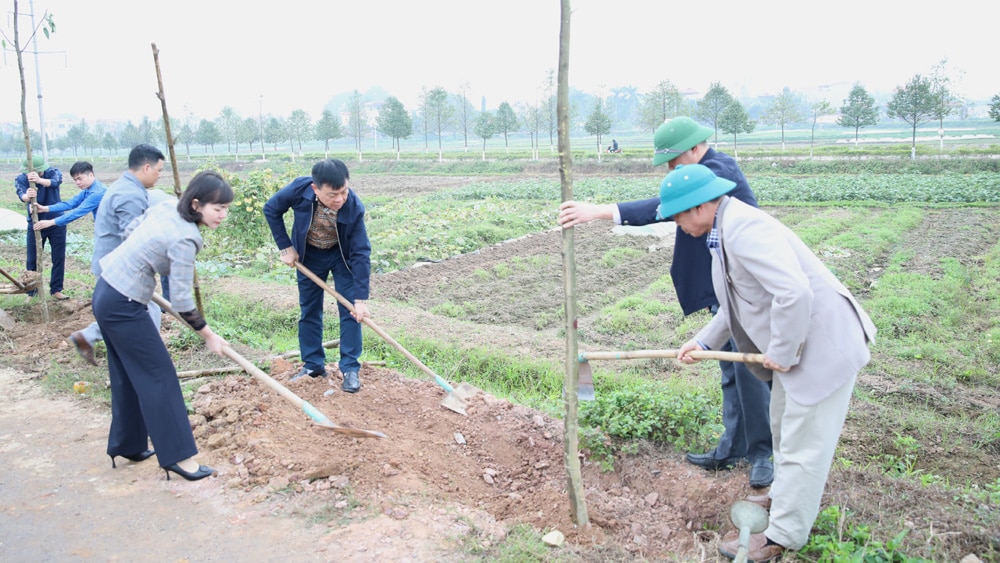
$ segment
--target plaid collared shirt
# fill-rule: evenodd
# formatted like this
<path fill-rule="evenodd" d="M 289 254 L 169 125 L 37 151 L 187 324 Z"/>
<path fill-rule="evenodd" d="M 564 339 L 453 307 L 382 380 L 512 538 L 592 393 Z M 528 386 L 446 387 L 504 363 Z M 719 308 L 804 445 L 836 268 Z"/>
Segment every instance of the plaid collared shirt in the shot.
<path fill-rule="evenodd" d="M 337 226 L 337 220 L 338 210 L 327 207 L 317 198 L 314 208 L 312 220 L 309 227 L 306 238 L 307 244 L 322 249 L 329 249 L 337 245 L 339 241 Z"/>
<path fill-rule="evenodd" d="M 717 224 L 717 213 L 713 221 L 713 226 L 706 238 L 706 244 L 710 251 L 714 251 L 720 259 L 722 258 L 721 247 Z"/>
<path fill-rule="evenodd" d="M 714 223 L 713 226 L 707 237 L 706 243 L 709 249 L 720 248 L 718 230 Z"/>

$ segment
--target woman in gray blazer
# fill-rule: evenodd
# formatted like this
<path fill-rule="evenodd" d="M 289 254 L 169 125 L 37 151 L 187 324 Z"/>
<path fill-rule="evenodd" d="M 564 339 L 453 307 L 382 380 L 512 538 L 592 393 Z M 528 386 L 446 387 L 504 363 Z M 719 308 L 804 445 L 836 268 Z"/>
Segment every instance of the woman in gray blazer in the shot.
<path fill-rule="evenodd" d="M 207 171 L 195 175 L 177 203 L 166 201 L 152 207 L 132 224 L 124 242 L 100 261 L 101 273 L 93 295 L 92 307 L 106 344 L 112 396 L 112 417 L 107 450 L 114 468 L 116 455 L 138 463 L 155 454 L 169 481 L 170 471 L 188 480 L 198 480 L 213 474 L 214 469 L 199 464 L 193 459 L 197 451 L 173 362 L 146 308 L 156 288 L 155 274 L 171 277 L 171 305 L 204 339 L 209 350 L 220 355 L 227 342 L 212 331 L 196 308 L 192 293 L 196 256 L 203 244 L 199 227 L 216 228 L 225 218 L 234 195 L 231 186 L 217 172 Z M 156 452 L 147 446 L 150 439 Z"/>
<path fill-rule="evenodd" d="M 868 347 L 876 333 L 873 323 L 848 290 L 793 232 L 765 212 L 725 195 L 734 183 L 715 176 L 711 170 L 698 164 L 676 168 L 662 180 L 659 215 L 672 216 L 680 228 L 694 236 L 707 235 L 707 244 L 712 253 L 713 283 L 721 306 L 717 315 L 679 350 L 678 358 L 687 364 L 695 361 L 687 352 L 700 349 L 716 349 L 732 338 L 741 353 L 764 353 L 763 367 L 750 368 L 759 378 L 772 381 L 770 412 L 775 473 L 769 496 L 758 500 L 771 508 L 768 529 L 751 537 L 749 560 L 768 561 L 779 557 L 787 549 L 797 550 L 804 546 L 819 510 L 821 498 L 845 418 L 857 374 L 870 360 Z M 721 554 L 734 558 L 739 534 L 729 534 L 718 547 Z"/>

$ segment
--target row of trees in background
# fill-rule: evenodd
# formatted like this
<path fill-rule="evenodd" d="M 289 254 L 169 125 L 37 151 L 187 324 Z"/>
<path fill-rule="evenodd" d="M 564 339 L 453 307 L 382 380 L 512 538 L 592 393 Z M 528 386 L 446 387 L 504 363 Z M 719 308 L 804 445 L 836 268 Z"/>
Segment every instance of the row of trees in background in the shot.
<path fill-rule="evenodd" d="M 299 108 L 286 117 L 270 115 L 244 117 L 227 105 L 214 120 L 186 118 L 179 128 L 174 124 L 175 144 L 190 150 L 193 144 L 213 153 L 224 144 L 229 154 L 264 152 L 266 145 L 276 152 L 280 146 L 301 154 L 304 142 L 322 141 L 328 154 L 331 141 L 349 137 L 360 156 L 368 139 L 377 143 L 379 135 L 389 138 L 398 155 L 404 141 L 420 136 L 425 151 L 430 151 L 433 139 L 440 157 L 445 136 L 460 139 L 466 149 L 480 139 L 484 157 L 488 140 L 502 137 L 506 148 L 513 133 L 526 133 L 535 152 L 545 136 L 552 150 L 557 132 L 553 73 L 549 73 L 538 102 L 511 104 L 504 100 L 496 110 L 477 110 L 470 101 L 468 84 L 451 94 L 441 86 L 421 91 L 417 107 L 409 110 L 393 95 L 379 101 L 369 99 L 356 90 L 337 108 L 326 107 L 314 123 L 307 112 Z M 835 123 L 853 131 L 857 143 L 861 129 L 875 125 L 883 118 L 897 119 L 911 126 L 914 151 L 918 126 L 935 120 L 943 131 L 943 120 L 950 115 L 964 116 L 964 101 L 951 91 L 944 60 L 926 77 L 918 74 L 896 89 L 883 108 L 862 84 L 855 84 L 838 108 L 826 100 L 811 100 L 787 87 L 779 94 L 755 101 L 751 110 L 718 82 L 712 83 L 703 97 L 692 101 L 668 80 L 660 83 L 650 92 L 639 96 L 632 87 L 615 89 L 607 96 L 592 96 L 576 91 L 571 98 L 573 130 L 595 137 L 598 152 L 610 131 L 637 128 L 651 133 L 665 120 L 678 115 L 688 115 L 714 128 L 716 144 L 720 134 L 731 136 L 735 151 L 737 136 L 753 132 L 759 122 L 778 127 L 784 149 L 786 127 L 808 124 L 814 139 L 816 127 L 824 117 L 839 114 Z M 136 125 L 130 121 L 113 132 L 100 123 L 91 128 L 84 119 L 70 127 L 63 136 L 55 139 L 54 147 L 66 151 L 111 155 L 140 143 L 165 144 L 162 121 L 145 118 Z M 16 142 L 5 131 L 0 137 L 0 150 L 16 149 Z M 1000 95 L 994 97 L 988 114 L 1000 122 Z"/>

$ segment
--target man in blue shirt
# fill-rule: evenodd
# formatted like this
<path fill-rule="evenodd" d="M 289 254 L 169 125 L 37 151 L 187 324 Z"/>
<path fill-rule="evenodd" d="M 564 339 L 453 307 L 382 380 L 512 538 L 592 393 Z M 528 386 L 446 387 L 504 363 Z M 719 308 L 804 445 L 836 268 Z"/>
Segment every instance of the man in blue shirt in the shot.
<path fill-rule="evenodd" d="M 756 488 L 768 487 L 773 480 L 772 441 L 769 419 L 770 390 L 766 383 L 756 378 L 742 363 L 720 362 L 723 403 L 722 417 L 725 430 L 716 448 L 704 454 L 688 453 L 686 457 L 689 462 L 709 470 L 729 469 L 745 458 L 751 464 L 750 485 Z M 727 194 L 755 207 L 757 203 L 745 177 L 734 159 L 708 146 L 707 141 L 715 132 L 711 129 L 700 125 L 688 117 L 680 116 L 669 120 L 658 128 L 654 137 L 655 151 L 653 165 L 667 164 L 671 171 L 679 165 L 701 164 L 712 170 L 717 176 L 735 182 L 735 187 Z M 683 313 L 687 315 L 706 309 L 716 312 L 719 306 L 712 283 L 711 257 L 706 244 L 706 236 L 693 237 L 677 227 L 673 259 L 670 272 Z M 564 229 L 596 219 L 606 219 L 622 225 L 644 225 L 673 218 L 657 216 L 658 198 L 604 205 L 573 201 L 563 202 L 558 220 Z M 732 350 L 731 340 L 721 350 Z"/>
<path fill-rule="evenodd" d="M 34 230 L 42 230 L 54 226 L 64 226 L 90 213 L 95 218 L 98 207 L 107 187 L 96 178 L 91 163 L 84 161 L 76 162 L 71 168 L 70 174 L 80 192 L 69 201 L 61 202 L 51 205 L 35 204 L 40 217 L 44 214 L 69 211 L 69 213 L 61 214 L 53 219 L 39 220 L 34 226 Z"/>
<path fill-rule="evenodd" d="M 107 189 L 99 204 L 94 221 L 94 252 L 91 264 L 93 273 L 99 280 L 101 273 L 100 260 L 119 246 L 126 238 L 126 228 L 132 220 L 142 215 L 149 206 L 148 190 L 154 186 L 163 170 L 165 157 L 159 149 L 147 144 L 139 144 L 130 151 L 128 159 L 128 170 Z M 83 329 L 74 332 L 67 338 L 83 359 L 92 365 L 96 365 L 93 347 L 97 341 L 103 340 L 99 325 L 95 321 Z M 160 309 L 154 302 L 149 301 L 149 312 L 158 330 L 160 326 Z"/>
<path fill-rule="evenodd" d="M 59 189 L 63 179 L 61 171 L 57 168 L 48 166 L 43 157 L 37 155 L 32 158 L 31 172 L 27 160 L 22 164 L 21 173 L 15 179 L 15 186 L 18 198 L 28 204 L 34 197 L 36 202 L 47 206 L 56 204 L 61 201 Z M 49 241 L 52 258 L 52 267 L 50 275 L 50 293 L 55 299 L 62 300 L 69 299 L 62 292 L 64 279 L 65 263 L 66 226 L 53 225 L 40 230 L 42 249 Z M 28 205 L 27 252 L 26 269 L 32 271 L 37 270 L 37 251 L 34 231 L 36 227 L 32 224 L 31 209 Z M 55 219 L 62 213 L 58 211 L 38 214 L 38 221 Z M 27 294 L 33 296 L 38 292 L 32 291 Z"/>

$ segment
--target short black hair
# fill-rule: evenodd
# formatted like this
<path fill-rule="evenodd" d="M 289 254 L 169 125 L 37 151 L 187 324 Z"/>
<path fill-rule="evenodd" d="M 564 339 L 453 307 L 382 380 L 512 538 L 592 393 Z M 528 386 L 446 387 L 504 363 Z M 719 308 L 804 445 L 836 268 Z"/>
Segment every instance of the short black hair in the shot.
<path fill-rule="evenodd" d="M 234 192 L 229 183 L 218 172 L 207 170 L 198 173 L 191 180 L 178 201 L 177 210 L 182 218 L 193 223 L 200 223 L 203 214 L 193 208 L 193 201 L 197 200 L 202 206 L 213 203 L 224 204 L 232 202 L 234 198 Z"/>
<path fill-rule="evenodd" d="M 314 183 L 317 188 L 327 185 L 335 189 L 339 189 L 345 186 L 349 177 L 349 172 L 347 166 L 343 161 L 336 159 L 326 159 L 316 163 L 313 167 L 311 175 Z"/>
<path fill-rule="evenodd" d="M 70 170 L 70 175 L 71 177 L 82 174 L 89 173 L 93 173 L 93 167 L 91 163 L 86 161 L 80 161 L 75 163 L 74 163 Z"/>
<path fill-rule="evenodd" d="M 147 164 L 156 165 L 158 161 L 165 160 L 164 154 L 157 148 L 151 145 L 143 143 L 135 146 L 129 153 L 128 162 L 128 166 L 130 170 L 136 170 Z"/>

